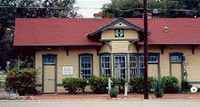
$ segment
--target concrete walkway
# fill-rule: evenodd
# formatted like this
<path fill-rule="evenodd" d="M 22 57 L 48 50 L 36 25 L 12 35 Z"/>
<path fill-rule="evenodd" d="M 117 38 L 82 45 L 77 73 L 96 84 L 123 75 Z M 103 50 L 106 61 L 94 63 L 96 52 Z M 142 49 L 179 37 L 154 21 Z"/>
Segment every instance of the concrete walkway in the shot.
<path fill-rule="evenodd" d="M 0 107 L 200 107 L 200 102 L 182 101 L 154 101 L 150 100 L 146 101 L 117 101 L 101 102 L 87 101 L 81 102 L 83 101 L 78 102 L 60 101 L 26 101 L 14 101 L 10 100 L 12 101 L 0 101 Z"/>

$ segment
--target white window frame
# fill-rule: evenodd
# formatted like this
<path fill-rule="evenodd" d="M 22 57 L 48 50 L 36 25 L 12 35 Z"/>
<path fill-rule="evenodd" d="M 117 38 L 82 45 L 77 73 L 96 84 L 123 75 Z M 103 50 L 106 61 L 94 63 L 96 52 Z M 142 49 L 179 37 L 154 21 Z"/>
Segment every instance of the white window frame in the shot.
<path fill-rule="evenodd" d="M 159 62 L 159 53 L 150 53 L 149 56 L 148 60 L 148 64 L 158 64 Z"/>
<path fill-rule="evenodd" d="M 114 62 L 113 63 L 115 75 L 117 79 L 127 79 L 127 76 L 126 78 L 127 75 L 126 76 L 127 73 L 127 67 L 128 69 L 127 63 L 128 65 L 127 60 L 127 54 L 114 54 L 113 59 L 114 57 Z M 119 60 L 123 58 L 124 58 L 125 58 L 123 62 L 123 60 Z M 121 65 L 124 63 L 124 66 Z M 116 59 L 117 57 L 118 59 Z M 124 73 L 123 71 L 124 69 Z M 118 71 L 119 70 L 121 71 Z"/>
<path fill-rule="evenodd" d="M 184 59 L 183 58 L 183 54 L 178 52 L 173 52 L 175 53 L 170 53 L 169 58 L 170 62 L 173 63 L 182 63 Z"/>
<path fill-rule="evenodd" d="M 80 62 L 80 75 L 81 75 L 83 79 L 88 79 L 92 77 L 93 63 L 93 58 L 92 54 L 81 54 L 79 58 Z M 82 62 L 85 60 L 81 59 L 85 57 L 85 58 L 89 58 L 89 59 L 88 63 L 86 60 L 86 62 Z"/>
<path fill-rule="evenodd" d="M 110 77 L 112 76 L 112 72 L 111 68 L 112 70 L 111 63 L 111 54 L 101 54 L 100 57 L 100 62 L 101 76 Z M 107 60 L 104 58 L 109 58 Z"/>

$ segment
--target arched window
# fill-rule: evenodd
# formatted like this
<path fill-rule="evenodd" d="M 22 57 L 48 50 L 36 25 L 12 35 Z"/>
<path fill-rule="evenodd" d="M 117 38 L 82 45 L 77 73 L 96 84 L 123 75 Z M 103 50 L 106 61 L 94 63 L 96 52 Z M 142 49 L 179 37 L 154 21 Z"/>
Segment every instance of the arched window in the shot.
<path fill-rule="evenodd" d="M 184 60 L 183 53 L 177 52 L 172 52 L 174 53 L 170 53 L 170 62 L 173 63 L 182 63 Z"/>
<path fill-rule="evenodd" d="M 149 53 L 148 64 L 158 64 L 159 62 L 159 53 Z"/>

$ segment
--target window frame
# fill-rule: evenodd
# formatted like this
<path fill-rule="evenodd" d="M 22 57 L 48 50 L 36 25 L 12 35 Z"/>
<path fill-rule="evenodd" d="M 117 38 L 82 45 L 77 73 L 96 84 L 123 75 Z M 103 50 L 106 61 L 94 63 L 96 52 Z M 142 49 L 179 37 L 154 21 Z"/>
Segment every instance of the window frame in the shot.
<path fill-rule="evenodd" d="M 129 56 L 129 66 L 130 74 L 130 78 L 133 78 L 139 76 L 143 76 L 144 74 L 144 54 L 142 53 L 130 53 Z M 159 64 L 160 62 L 160 53 L 149 53 L 149 56 L 157 56 L 157 60 L 155 61 L 149 61 L 149 58 L 148 60 L 148 64 Z"/>
<path fill-rule="evenodd" d="M 138 69 L 138 54 L 131 53 L 130 55 L 129 53 L 129 68 L 128 68 L 130 73 L 131 74 L 129 74 L 131 79 L 133 79 L 135 77 L 140 76 L 140 73 Z"/>
<path fill-rule="evenodd" d="M 138 66 L 137 66 L 140 73 L 140 76 L 143 76 L 144 74 L 144 68 L 145 70 L 144 66 L 145 68 L 144 61 L 144 54 L 138 54 Z"/>
<path fill-rule="evenodd" d="M 93 76 L 93 54 L 88 54 L 86 53 L 86 54 L 79 54 L 79 77 L 81 77 L 82 79 L 90 79 Z M 89 61 L 90 62 L 90 68 L 87 68 L 85 69 L 85 68 L 84 69 L 82 68 L 82 57 L 87 56 L 87 57 L 90 57 L 90 61 Z M 83 72 L 82 70 L 90 70 L 90 74 L 85 74 L 85 72 Z M 89 75 L 89 76 L 88 75 Z M 88 77 L 87 76 L 88 76 Z"/>
<path fill-rule="evenodd" d="M 112 77 L 112 57 L 110 53 L 103 53 L 101 54 L 100 55 L 100 75 L 104 77 L 104 76 L 107 77 Z M 109 61 L 104 64 L 107 64 L 109 65 L 109 68 L 105 68 L 107 67 L 103 68 L 102 66 L 103 62 L 102 58 L 105 57 L 109 57 Z M 107 70 L 111 70 L 109 72 L 111 73 L 106 72 L 108 71 L 104 72 L 103 73 L 103 69 Z M 104 66 L 105 66 L 106 65 L 104 65 Z"/>
<path fill-rule="evenodd" d="M 116 78 L 121 79 L 126 79 L 128 75 L 125 75 L 129 72 L 127 72 L 128 68 L 128 54 L 120 53 L 114 53 L 113 56 L 113 63 L 112 61 L 113 65 L 113 66 Z M 116 68 L 117 64 L 121 64 L 119 68 L 120 71 L 120 73 L 118 76 L 117 72 L 118 74 L 117 69 L 118 69 L 117 66 Z M 124 61 L 121 59 L 125 58 Z M 116 77 L 119 76 L 120 75 L 122 77 Z M 118 59 L 115 58 L 119 57 L 118 58 Z M 124 66 L 122 65 L 125 64 Z"/>
<path fill-rule="evenodd" d="M 148 62 L 148 64 L 159 64 L 160 60 L 160 54 L 158 53 L 149 53 Z M 153 57 L 157 60 L 150 61 L 152 60 L 149 58 Z"/>
<path fill-rule="evenodd" d="M 57 61 L 56 63 L 56 55 L 54 54 L 46 54 L 41 56 L 44 56 L 42 57 L 43 59 L 43 64 L 46 65 L 56 65 Z M 48 60 L 45 59 L 47 58 L 53 58 L 51 60 L 48 59 Z M 51 62 L 46 62 L 46 61 L 51 61 L 53 59 L 53 61 Z"/>
<path fill-rule="evenodd" d="M 173 52 L 169 54 L 169 59 L 170 63 L 182 63 L 184 60 L 184 54 L 180 52 Z M 174 59 L 172 59 L 172 56 L 176 58 Z"/>
<path fill-rule="evenodd" d="M 116 38 L 124 38 L 125 36 L 125 30 L 123 29 L 114 29 L 115 37 Z M 123 35 L 120 34 L 121 32 L 122 34 Z"/>

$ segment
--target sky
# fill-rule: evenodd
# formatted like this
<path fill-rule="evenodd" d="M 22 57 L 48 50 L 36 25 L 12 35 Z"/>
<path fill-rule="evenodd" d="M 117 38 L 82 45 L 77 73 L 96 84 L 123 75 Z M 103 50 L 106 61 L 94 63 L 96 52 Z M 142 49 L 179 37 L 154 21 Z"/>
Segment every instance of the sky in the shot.
<path fill-rule="evenodd" d="M 110 0 L 76 0 L 76 2 L 75 6 L 78 7 L 79 7 L 78 13 L 82 15 L 83 15 L 84 18 L 93 18 L 93 14 L 98 12 L 102 10 L 101 9 L 103 5 L 103 4 L 108 3 L 110 3 Z"/>

